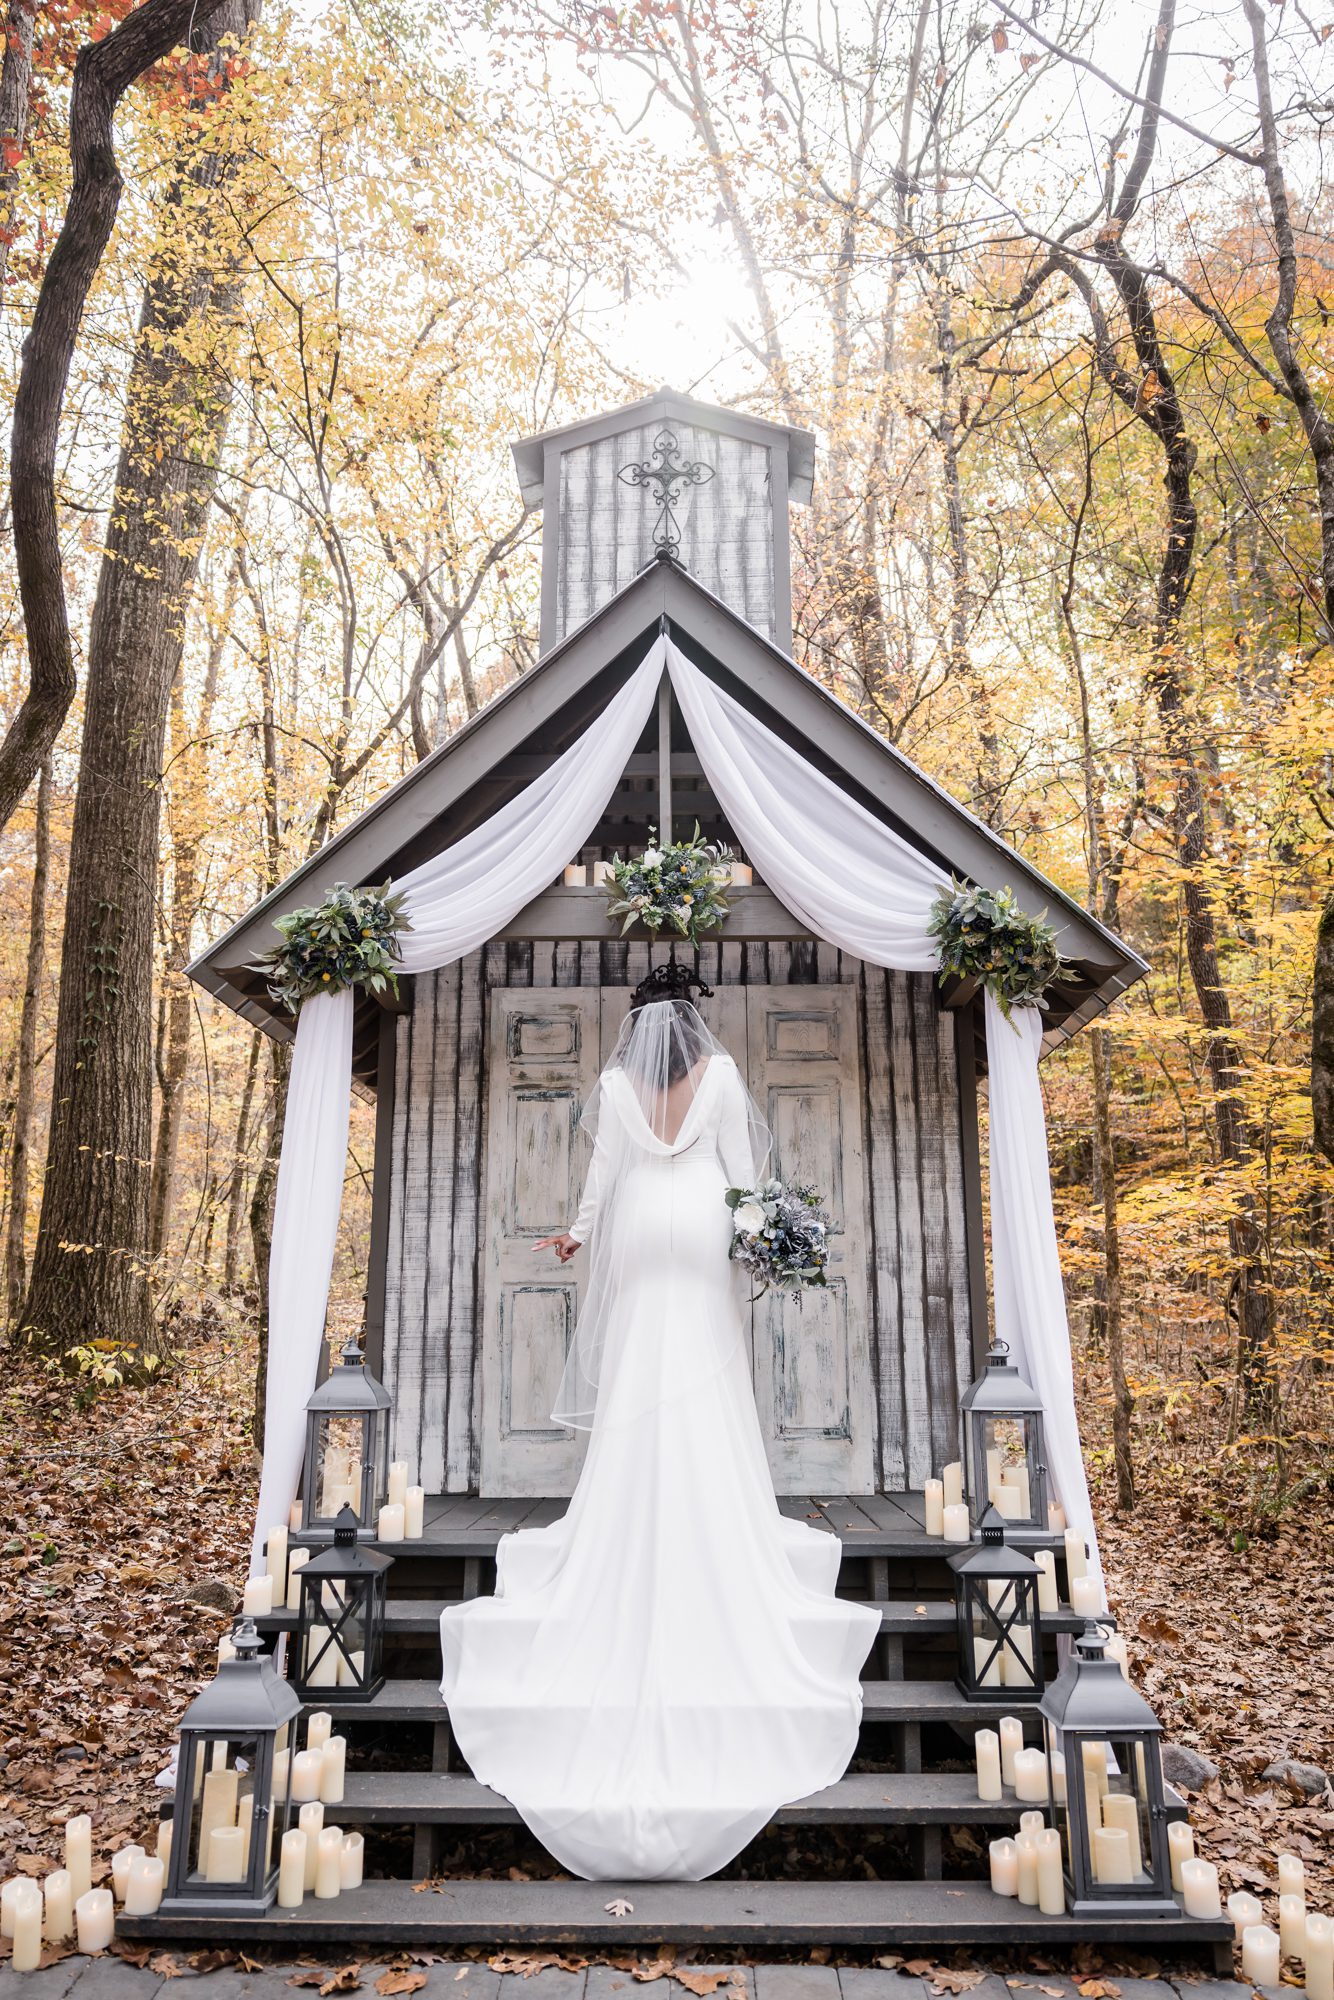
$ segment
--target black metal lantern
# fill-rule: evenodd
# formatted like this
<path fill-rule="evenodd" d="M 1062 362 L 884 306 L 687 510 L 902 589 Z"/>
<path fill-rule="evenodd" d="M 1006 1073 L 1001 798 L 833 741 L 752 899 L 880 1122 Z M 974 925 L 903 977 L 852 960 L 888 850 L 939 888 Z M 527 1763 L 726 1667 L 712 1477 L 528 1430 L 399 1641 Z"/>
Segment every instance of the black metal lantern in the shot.
<path fill-rule="evenodd" d="M 336 1688 L 339 1701 L 370 1701 L 383 1685 L 383 1651 L 388 1573 L 393 1559 L 359 1544 L 356 1518 L 351 1508 L 344 1505 L 334 1526 L 334 1544 L 310 1559 L 300 1570 L 300 1607 L 293 1684 L 303 1701 L 320 1700 Z"/>
<path fill-rule="evenodd" d="M 290 1819 L 290 1757 L 281 1756 L 274 1790 L 275 1757 L 288 1749 L 291 1725 L 302 1707 L 294 1691 L 276 1673 L 249 1618 L 234 1633 L 236 1655 L 221 1664 L 213 1681 L 193 1702 L 181 1722 L 169 1864 L 162 1906 L 163 1914 L 260 1916 L 275 1902 L 282 1837 Z"/>
<path fill-rule="evenodd" d="M 957 1685 L 968 1700 L 1002 1701 L 1039 1694 L 1044 1684 L 1037 1564 L 1026 1554 L 1008 1545 L 1006 1523 L 993 1506 L 982 1515 L 979 1540 L 948 1559 L 955 1576 L 958 1656 Z"/>
<path fill-rule="evenodd" d="M 308 1402 L 302 1489 L 302 1533 L 317 1537 L 330 1534 L 343 1506 L 352 1508 L 362 1539 L 372 1539 L 377 1531 L 378 1510 L 387 1497 L 390 1397 L 381 1383 L 364 1368 L 361 1350 L 355 1341 L 345 1344 L 339 1361 Z"/>
<path fill-rule="evenodd" d="M 1008 1344 L 997 1338 L 989 1348 L 985 1368 L 961 1398 L 963 1470 L 971 1524 L 976 1530 L 988 1505 L 995 1505 L 1012 1529 L 1048 1530 L 1042 1399 L 1010 1363 Z"/>
<path fill-rule="evenodd" d="M 1052 1822 L 1061 1833 L 1070 1909 L 1074 1915 L 1172 1916 L 1180 1913 L 1172 1895 L 1160 1750 L 1161 1726 L 1146 1701 L 1123 1676 L 1119 1664 L 1105 1655 L 1105 1632 L 1091 1621 L 1075 1640 L 1068 1662 L 1042 1698 Z"/>

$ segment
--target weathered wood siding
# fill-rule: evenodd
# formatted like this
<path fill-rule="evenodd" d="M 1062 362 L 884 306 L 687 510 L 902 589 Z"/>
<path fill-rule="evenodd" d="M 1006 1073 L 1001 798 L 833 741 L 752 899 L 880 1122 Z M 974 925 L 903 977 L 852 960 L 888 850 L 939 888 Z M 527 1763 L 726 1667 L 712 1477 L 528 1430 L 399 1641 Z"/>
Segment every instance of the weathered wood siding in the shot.
<path fill-rule="evenodd" d="M 703 485 L 685 488 L 673 509 L 680 527 L 682 561 L 694 577 L 767 636 L 775 638 L 775 531 L 770 452 L 765 445 L 683 424 L 674 428 L 680 459 L 712 465 L 715 476 Z M 556 638 L 563 638 L 628 584 L 654 558 L 653 530 L 659 511 L 653 490 L 624 484 L 616 475 L 625 464 L 649 462 L 661 425 L 654 422 L 561 453 Z"/>
<path fill-rule="evenodd" d="M 496 987 L 633 986 L 668 949 L 632 944 L 524 944 L 493 944 L 459 965 L 416 980 L 412 1012 L 398 1019 L 393 1114 L 386 1127 L 390 1186 L 386 1223 L 383 1374 L 395 1400 L 394 1454 L 416 1465 L 428 1491 L 475 1491 L 479 1478 L 480 1342 L 487 1079 L 485 1022 Z M 813 943 L 716 945 L 701 952 L 701 970 L 712 985 L 845 984 L 857 987 L 862 1045 L 862 1138 L 868 1183 L 867 1218 L 876 1469 L 883 1490 L 916 1488 L 956 1451 L 958 1395 L 974 1372 L 960 1095 L 953 1016 L 939 1008 L 930 975 L 883 972 Z"/>

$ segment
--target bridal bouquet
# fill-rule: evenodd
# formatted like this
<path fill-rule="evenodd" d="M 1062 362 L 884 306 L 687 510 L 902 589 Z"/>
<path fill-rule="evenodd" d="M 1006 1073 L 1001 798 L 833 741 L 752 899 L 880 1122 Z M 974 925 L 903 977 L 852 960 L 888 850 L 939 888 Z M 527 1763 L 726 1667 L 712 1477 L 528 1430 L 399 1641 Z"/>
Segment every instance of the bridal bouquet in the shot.
<path fill-rule="evenodd" d="M 828 1216 L 819 1193 L 811 1187 L 774 1178 L 751 1188 L 729 1188 L 724 1196 L 733 1215 L 732 1259 L 744 1265 L 762 1293 L 771 1287 L 798 1293 L 806 1286 L 824 1286 L 826 1282 Z"/>

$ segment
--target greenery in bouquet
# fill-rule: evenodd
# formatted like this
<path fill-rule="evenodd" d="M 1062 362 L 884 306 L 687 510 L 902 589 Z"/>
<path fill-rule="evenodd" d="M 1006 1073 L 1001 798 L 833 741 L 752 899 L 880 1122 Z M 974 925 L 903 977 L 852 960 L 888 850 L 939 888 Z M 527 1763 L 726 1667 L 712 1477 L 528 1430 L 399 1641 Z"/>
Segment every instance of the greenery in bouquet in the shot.
<path fill-rule="evenodd" d="M 725 1198 L 734 1218 L 731 1258 L 744 1266 L 760 1292 L 773 1288 L 800 1294 L 805 1287 L 826 1285 L 829 1217 L 819 1193 L 811 1186 L 770 1179 L 753 1188 L 728 1188 Z"/>
<path fill-rule="evenodd" d="M 395 963 L 400 957 L 400 936 L 411 927 L 403 914 L 404 894 L 394 894 L 388 881 L 381 888 L 353 888 L 338 882 L 319 905 L 295 910 L 273 920 L 284 941 L 257 961 L 253 969 L 265 975 L 271 996 L 295 1013 L 304 1000 L 318 993 L 335 993 L 347 987 L 358 987 L 374 995 L 398 991 Z"/>
<path fill-rule="evenodd" d="M 692 839 L 660 848 L 650 827 L 650 844 L 640 856 L 626 859 L 613 855 L 607 885 L 609 917 L 622 919 L 622 936 L 638 923 L 655 936 L 666 928 L 698 944 L 703 933 L 721 925 L 729 912 L 723 893 L 730 883 L 732 857 L 726 846 L 705 842 L 697 822 Z"/>
<path fill-rule="evenodd" d="M 1045 989 L 1065 966 L 1056 944 L 1054 927 L 1042 916 L 1034 917 L 1021 910 L 1008 887 L 997 891 L 956 882 L 934 902 L 928 928 L 939 945 L 941 978 L 951 975 L 979 980 L 992 994 L 1008 1019 L 1013 1006 L 1045 1006 Z"/>

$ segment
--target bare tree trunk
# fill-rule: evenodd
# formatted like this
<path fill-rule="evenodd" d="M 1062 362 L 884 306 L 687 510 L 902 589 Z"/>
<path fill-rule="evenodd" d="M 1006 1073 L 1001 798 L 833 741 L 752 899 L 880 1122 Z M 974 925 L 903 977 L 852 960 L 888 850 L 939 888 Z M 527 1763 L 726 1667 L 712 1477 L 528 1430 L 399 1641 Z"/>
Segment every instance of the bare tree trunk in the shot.
<path fill-rule="evenodd" d="M 158 873 L 162 751 L 169 692 L 180 663 L 186 613 L 214 488 L 232 388 L 224 370 L 194 358 L 186 332 L 226 301 L 233 278 L 208 238 L 219 191 L 235 164 L 222 152 L 196 146 L 184 153 L 172 207 L 198 219 L 205 238 L 198 246 L 164 243 L 149 271 L 129 385 L 115 500 L 92 618 L 86 707 L 67 890 L 51 1123 L 41 1221 L 24 1321 L 29 1338 L 50 1352 L 63 1352 L 97 1335 L 139 1347 L 156 1342 L 149 1281 L 149 1180 L 152 1104 L 151 1036 L 155 891 Z M 225 0 L 196 44 L 214 52 L 223 33 L 244 34 L 257 0 Z"/>
<path fill-rule="evenodd" d="M 262 1453 L 265 1433 L 267 1360 L 269 1343 L 269 1264 L 272 1240 L 273 1214 L 291 1063 L 291 1045 L 270 1039 L 270 1097 L 266 1149 L 255 1179 L 249 1208 L 250 1230 L 259 1301 L 254 1407 L 253 1443 L 256 1449 Z"/>
<path fill-rule="evenodd" d="M 1315 961 L 1312 1030 L 1312 1106 L 1315 1143 L 1328 1159 L 1334 1163 L 1334 895 L 1325 902 L 1318 929 Z"/>
<path fill-rule="evenodd" d="M 7 275 L 8 256 L 14 229 L 14 195 L 18 179 L 18 160 L 25 143 L 29 110 L 37 0 L 11 0 L 6 12 L 3 62 L 0 66 L 0 307 Z"/>
<path fill-rule="evenodd" d="M 20 1313 L 26 1284 L 26 1235 L 31 1135 L 36 1083 L 36 1045 L 45 954 L 45 932 L 50 853 L 50 803 L 52 772 L 50 757 L 41 766 L 36 800 L 33 874 L 30 899 L 30 927 L 18 1042 L 10 1171 L 10 1198 L 6 1258 L 6 1295 L 9 1320 L 14 1325 Z"/>
<path fill-rule="evenodd" d="M 234 1291 L 239 1281 L 241 1220 L 245 1205 L 246 1176 L 244 1163 L 249 1134 L 251 1109 L 258 1076 L 260 1051 L 266 1037 L 258 1030 L 254 1030 L 237 1121 L 233 1153 L 233 1166 L 228 1198 L 223 1285 L 226 1291 Z"/>

